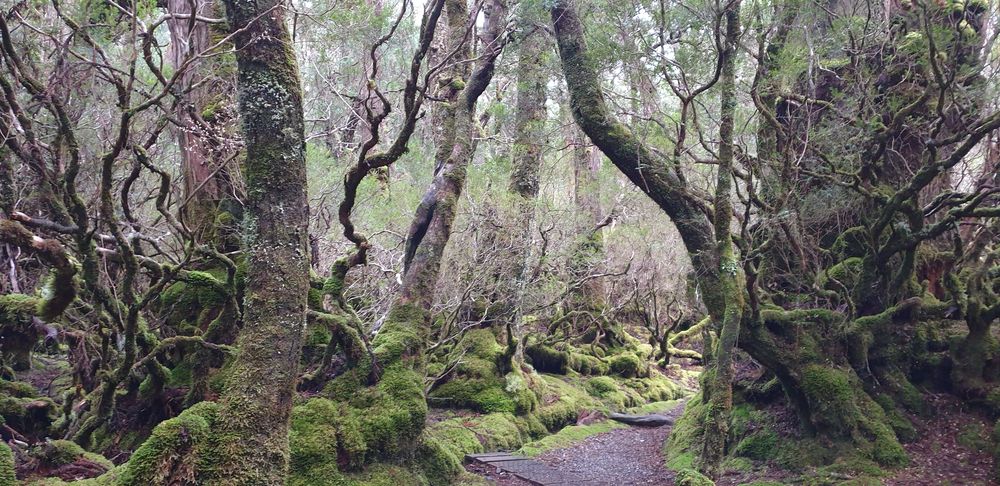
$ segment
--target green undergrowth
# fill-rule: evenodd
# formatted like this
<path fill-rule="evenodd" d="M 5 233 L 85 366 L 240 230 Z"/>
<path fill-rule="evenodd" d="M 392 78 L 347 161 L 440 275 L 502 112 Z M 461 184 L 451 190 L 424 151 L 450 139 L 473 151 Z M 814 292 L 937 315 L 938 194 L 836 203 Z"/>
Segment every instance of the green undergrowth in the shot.
<path fill-rule="evenodd" d="M 730 433 L 727 442 L 727 456 L 723 464 L 723 474 L 735 474 L 776 467 L 801 475 L 796 481 L 811 484 L 881 484 L 879 479 L 888 475 L 887 465 L 878 463 L 875 457 L 883 457 L 868 450 L 857 449 L 850 441 L 820 440 L 795 431 L 787 432 L 772 411 L 741 402 L 732 409 Z M 683 415 L 675 424 L 671 434 L 663 449 L 667 467 L 678 473 L 678 484 L 702 485 L 704 477 L 697 473 L 697 458 L 702 446 L 701 435 L 707 408 L 698 394 L 690 399 Z M 679 481 L 683 475 L 687 482 Z"/>
<path fill-rule="evenodd" d="M 472 484 L 462 467 L 465 454 L 520 449 L 536 453 L 619 427 L 611 422 L 576 427 L 579 416 L 648 407 L 666 408 L 689 392 L 657 371 L 627 372 L 598 376 L 582 374 L 570 369 L 564 374 L 540 374 L 528 366 L 502 374 L 505 348 L 490 329 L 474 330 L 427 364 L 427 376 L 439 376 L 443 367 L 455 362 L 453 374 L 424 399 L 423 378 L 412 364 L 408 349 L 422 337 L 395 322 L 416 319 L 421 316 L 393 315 L 372 346 L 383 366 L 377 385 L 368 387 L 369 366 L 366 361 L 331 380 L 318 395 L 297 401 L 291 413 L 289 486 L 352 486 Z M 165 478 L 198 478 L 204 484 L 214 484 L 219 462 L 220 439 L 211 432 L 223 418 L 217 403 L 202 402 L 159 424 L 127 463 L 98 478 L 75 484 L 119 486 L 162 483 Z M 438 409 L 432 415 L 427 403 Z M 63 484 L 51 478 L 47 484 Z"/>

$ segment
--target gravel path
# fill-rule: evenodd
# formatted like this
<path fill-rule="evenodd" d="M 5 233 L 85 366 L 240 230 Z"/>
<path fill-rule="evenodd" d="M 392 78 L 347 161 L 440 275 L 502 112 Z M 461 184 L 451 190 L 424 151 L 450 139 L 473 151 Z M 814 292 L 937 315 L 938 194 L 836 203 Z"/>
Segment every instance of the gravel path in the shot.
<path fill-rule="evenodd" d="M 595 482 L 590 484 L 651 486 L 674 485 L 673 474 L 664 467 L 662 447 L 670 432 L 671 425 L 653 428 L 631 427 L 593 436 L 569 448 L 552 450 L 536 458 L 555 468 L 589 478 Z M 683 410 L 683 404 L 664 414 L 677 420 Z"/>

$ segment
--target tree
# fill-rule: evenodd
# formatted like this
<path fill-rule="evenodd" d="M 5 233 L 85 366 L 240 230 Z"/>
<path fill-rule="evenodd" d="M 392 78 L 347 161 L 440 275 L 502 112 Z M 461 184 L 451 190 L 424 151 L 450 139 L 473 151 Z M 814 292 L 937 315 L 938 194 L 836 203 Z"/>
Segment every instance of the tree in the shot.
<path fill-rule="evenodd" d="M 297 377 L 309 288 L 308 229 L 309 208 L 306 198 L 303 111 L 297 64 L 284 18 L 284 1 L 274 0 L 250 4 L 227 0 L 226 7 L 237 51 L 239 106 L 247 152 L 246 168 L 247 192 L 245 235 L 248 270 L 246 280 L 244 325 L 237 342 L 239 348 L 222 398 L 216 431 L 219 459 L 216 473 L 221 484 L 283 484 L 287 473 L 289 416 Z"/>

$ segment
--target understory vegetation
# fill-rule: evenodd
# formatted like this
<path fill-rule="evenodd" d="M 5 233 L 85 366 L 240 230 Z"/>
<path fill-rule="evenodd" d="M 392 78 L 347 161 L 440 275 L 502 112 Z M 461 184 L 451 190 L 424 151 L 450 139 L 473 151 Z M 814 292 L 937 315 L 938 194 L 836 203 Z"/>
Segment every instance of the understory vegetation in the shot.
<path fill-rule="evenodd" d="M 532 458 L 623 427 L 608 416 L 683 408 L 662 448 L 664 482 L 698 486 L 725 483 L 879 484 L 913 464 L 912 445 L 945 415 L 936 404 L 946 402 L 990 425 L 943 431 L 957 442 L 994 457 L 993 481 L 1000 481 L 1000 69 L 998 5 L 986 0 L 838 0 L 827 2 L 725 0 L 24 0 L 0 4 L 0 485 L 414 485 L 489 484 L 463 467 L 467 455 L 510 450 Z"/>

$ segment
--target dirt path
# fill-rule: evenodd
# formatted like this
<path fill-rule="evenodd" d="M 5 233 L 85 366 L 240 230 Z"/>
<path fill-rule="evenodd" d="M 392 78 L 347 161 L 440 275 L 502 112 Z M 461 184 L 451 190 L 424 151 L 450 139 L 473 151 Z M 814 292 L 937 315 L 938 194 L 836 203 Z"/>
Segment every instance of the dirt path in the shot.
<path fill-rule="evenodd" d="M 630 427 L 592 436 L 570 447 L 550 451 L 534 458 L 556 469 L 588 479 L 586 485 L 625 486 L 666 486 L 674 484 L 674 474 L 664 467 L 662 448 L 671 430 L 671 426 L 656 427 Z M 479 468 L 469 469 L 500 486 L 528 486 L 529 483 L 490 468 Z M 683 404 L 661 414 L 677 419 L 683 411 Z"/>
<path fill-rule="evenodd" d="M 992 424 L 979 414 L 966 409 L 958 399 L 948 395 L 927 395 L 935 415 L 927 419 L 915 418 L 919 439 L 904 446 L 910 458 L 910 465 L 881 480 L 882 484 L 889 486 L 963 485 L 976 486 L 998 485 L 992 478 L 994 460 L 989 451 Z M 550 451 L 535 458 L 557 469 L 591 479 L 587 484 L 618 486 L 665 486 L 674 484 L 674 474 L 663 466 L 662 446 L 671 432 L 671 426 L 653 428 L 632 427 L 592 436 L 570 447 Z M 776 468 L 773 464 L 744 474 L 721 478 L 719 484 L 733 485 L 762 480 L 784 482 L 798 474 Z M 531 486 L 528 482 L 488 468 L 474 471 L 501 486 Z M 683 410 L 682 405 L 663 414 L 678 419 Z"/>
<path fill-rule="evenodd" d="M 673 474 L 664 467 L 662 447 L 670 433 L 671 426 L 653 427 L 631 427 L 593 436 L 569 448 L 552 450 L 536 458 L 558 469 L 579 474 L 584 477 L 591 478 L 594 484 L 652 486 L 673 485 Z M 678 419 L 683 411 L 683 404 L 663 414 Z"/>

